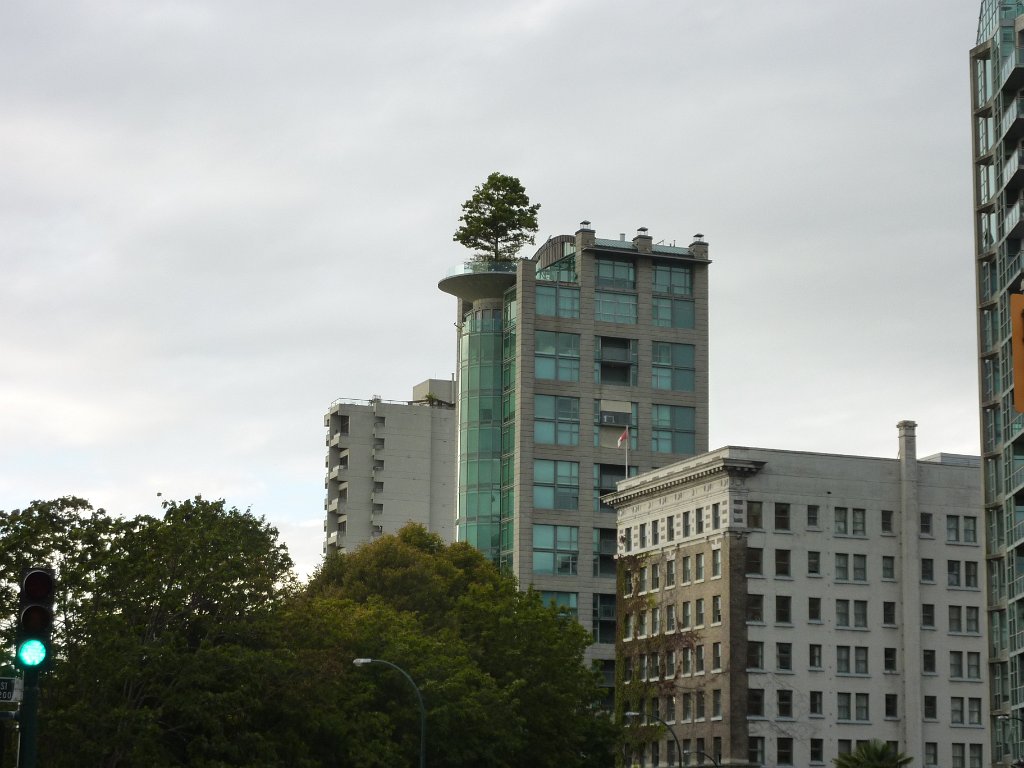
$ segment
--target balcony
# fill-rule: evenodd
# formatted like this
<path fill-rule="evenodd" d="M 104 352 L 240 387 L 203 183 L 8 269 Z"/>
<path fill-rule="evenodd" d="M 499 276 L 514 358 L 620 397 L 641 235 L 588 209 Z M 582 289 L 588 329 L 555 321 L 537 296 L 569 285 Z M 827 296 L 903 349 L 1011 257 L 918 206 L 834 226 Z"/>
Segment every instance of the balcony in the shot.
<path fill-rule="evenodd" d="M 1024 221 L 1022 221 L 1022 200 L 1019 200 L 1007 207 L 1002 222 L 1003 237 L 1020 237 L 1024 230 Z"/>
<path fill-rule="evenodd" d="M 1020 99 L 1015 99 L 1008 108 L 1004 111 L 1000 125 L 1000 134 L 1004 141 L 1017 139 L 1024 130 L 1024 115 L 1022 115 L 1021 104 Z"/>
<path fill-rule="evenodd" d="M 515 286 L 518 260 L 497 262 L 471 260 L 450 268 L 445 278 L 438 282 L 439 289 L 463 300 L 471 302 L 485 298 L 499 299 L 509 287 Z"/>
<path fill-rule="evenodd" d="M 1000 89 L 1014 90 L 1018 90 L 1024 82 L 1024 49 L 1016 48 L 1002 61 L 1000 69 Z"/>
<path fill-rule="evenodd" d="M 1018 189 L 1024 181 L 1024 154 L 1019 146 L 1004 164 L 1001 176 L 1001 186 L 1006 189 Z"/>

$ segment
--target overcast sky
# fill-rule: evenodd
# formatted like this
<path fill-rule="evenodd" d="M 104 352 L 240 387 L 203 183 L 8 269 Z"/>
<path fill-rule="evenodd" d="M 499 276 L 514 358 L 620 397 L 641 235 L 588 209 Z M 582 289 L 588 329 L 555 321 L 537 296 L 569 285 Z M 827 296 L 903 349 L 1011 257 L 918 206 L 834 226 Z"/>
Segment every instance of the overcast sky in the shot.
<path fill-rule="evenodd" d="M 0 509 L 73 493 L 118 514 L 159 513 L 157 492 L 177 500 L 199 493 L 262 513 L 281 530 L 302 575 L 318 563 L 323 535 L 324 414 L 335 397 L 409 399 L 414 382 L 453 373 L 455 302 L 435 285 L 467 253 L 451 240 L 463 202 L 492 170 L 518 176 L 541 209 L 539 238 L 573 232 L 584 218 L 605 238 L 647 227 L 654 239 L 687 244 L 698 231 L 711 243 L 711 448 L 732 444 L 895 457 L 897 420 L 917 420 L 920 452 L 978 452 L 968 55 L 975 42 L 978 0 L 859 0 L 855 3 L 788 0 L 449 2 L 36 0 L 0 6 Z"/>

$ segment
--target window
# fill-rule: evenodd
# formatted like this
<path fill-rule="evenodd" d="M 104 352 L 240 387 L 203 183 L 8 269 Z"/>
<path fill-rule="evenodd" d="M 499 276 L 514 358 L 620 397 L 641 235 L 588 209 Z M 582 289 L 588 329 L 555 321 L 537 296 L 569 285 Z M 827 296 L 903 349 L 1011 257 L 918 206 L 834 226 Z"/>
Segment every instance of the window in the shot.
<path fill-rule="evenodd" d="M 819 505 L 807 505 L 806 527 L 810 529 L 817 529 L 819 526 Z"/>
<path fill-rule="evenodd" d="M 895 558 L 892 556 L 882 556 L 882 578 L 888 580 L 895 580 Z"/>
<path fill-rule="evenodd" d="M 834 521 L 835 519 L 834 531 L 836 534 L 845 535 L 849 532 L 848 523 L 848 509 L 844 507 L 836 507 L 834 511 Z"/>
<path fill-rule="evenodd" d="M 705 669 L 705 662 L 704 645 L 696 645 L 694 651 L 695 672 L 702 673 Z M 703 700 L 703 693 L 700 692 L 697 699 L 699 704 L 702 704 Z M 702 710 L 698 716 L 703 716 Z"/>
<path fill-rule="evenodd" d="M 577 510 L 579 506 L 579 462 L 534 459 L 533 505 L 535 509 L 554 509 Z M 641 534 L 641 546 L 646 546 L 643 534 Z"/>
<path fill-rule="evenodd" d="M 689 628 L 691 625 L 691 603 L 688 601 L 682 603 L 681 624 L 682 628 Z"/>
<path fill-rule="evenodd" d="M 762 502 L 758 501 L 747 501 L 747 525 L 749 528 L 762 529 Z"/>
<path fill-rule="evenodd" d="M 578 556 L 578 527 L 570 526 L 535 525 L 533 527 L 533 570 L 535 574 L 564 575 L 576 575 Z"/>
<path fill-rule="evenodd" d="M 656 607 L 651 610 L 651 635 L 659 635 L 661 631 L 661 607 Z"/>
<path fill-rule="evenodd" d="M 881 510 L 881 520 L 880 529 L 883 534 L 894 534 L 893 510 Z"/>
<path fill-rule="evenodd" d="M 849 674 L 851 670 L 850 665 L 850 646 L 836 646 L 836 671 L 840 674 Z"/>
<path fill-rule="evenodd" d="M 934 604 L 922 604 L 922 627 L 934 629 L 935 625 L 935 615 Z"/>
<path fill-rule="evenodd" d="M 963 524 L 963 542 L 972 544 L 977 543 L 977 518 L 973 516 L 965 516 L 962 518 Z"/>
<path fill-rule="evenodd" d="M 936 652 L 931 649 L 924 649 L 922 653 L 922 672 L 933 674 L 936 672 Z"/>
<path fill-rule="evenodd" d="M 777 531 L 790 531 L 790 504 L 777 502 L 774 505 L 775 514 L 774 529 Z"/>
<path fill-rule="evenodd" d="M 655 327 L 663 327 L 691 329 L 695 327 L 695 306 L 693 300 L 659 297 L 651 297 L 652 323 Z"/>
<path fill-rule="evenodd" d="M 691 392 L 695 390 L 695 349 L 694 345 L 654 341 L 652 345 L 652 389 Z"/>
<path fill-rule="evenodd" d="M 934 582 L 934 563 L 932 559 L 928 558 L 923 558 L 921 561 L 921 582 Z"/>
<path fill-rule="evenodd" d="M 820 552 L 816 551 L 807 551 L 807 574 L 815 576 L 820 575 Z"/>
<path fill-rule="evenodd" d="M 721 642 L 714 642 L 712 645 L 712 664 L 711 668 L 713 671 L 717 671 L 721 670 Z"/>
<path fill-rule="evenodd" d="M 594 380 L 596 384 L 609 384 L 627 386 L 637 386 L 637 341 L 632 339 L 605 337 L 595 337 L 594 366 Z"/>
<path fill-rule="evenodd" d="M 836 627 L 850 627 L 850 601 L 845 599 L 836 599 Z"/>
<path fill-rule="evenodd" d="M 759 717 L 764 717 L 764 689 L 748 688 L 748 695 L 747 710 L 748 716 Z"/>
<path fill-rule="evenodd" d="M 898 698 L 897 694 L 885 694 L 884 702 L 885 714 L 885 718 L 898 718 Z"/>
<path fill-rule="evenodd" d="M 946 515 L 946 541 L 951 543 L 960 541 L 960 517 L 956 515 Z"/>
<path fill-rule="evenodd" d="M 704 598 L 700 598 L 695 601 L 695 626 L 699 627 L 704 625 L 705 621 L 704 602 Z"/>
<path fill-rule="evenodd" d="M 787 577 L 791 576 L 790 565 L 790 550 L 786 549 L 775 549 L 775 576 Z"/>
<path fill-rule="evenodd" d="M 763 622 L 763 595 L 751 594 L 747 594 L 746 620 L 749 622 Z"/>
<path fill-rule="evenodd" d="M 961 565 L 960 561 L 950 560 L 947 563 L 947 586 L 953 587 L 957 587 L 961 586 Z"/>
<path fill-rule="evenodd" d="M 849 579 L 849 555 L 842 553 L 835 553 L 835 580 L 840 581 L 845 581 Z"/>
<path fill-rule="evenodd" d="M 865 582 L 867 580 L 866 569 L 866 555 L 853 555 L 853 581 Z"/>
<path fill-rule="evenodd" d="M 616 529 L 612 528 L 608 529 L 594 528 L 593 533 L 593 576 L 614 578 L 616 574 L 615 554 L 616 550 Z"/>
<path fill-rule="evenodd" d="M 650 567 L 651 583 L 650 589 L 653 591 L 660 589 L 660 567 L 659 563 L 652 563 Z M 652 533 L 656 534 L 657 530 L 657 525 L 656 523 L 652 525 Z M 656 535 L 652 543 L 657 544 Z"/>
<path fill-rule="evenodd" d="M 763 551 L 761 548 L 747 547 L 745 557 L 746 566 L 745 571 L 747 575 L 763 575 Z"/>
<path fill-rule="evenodd" d="M 824 754 L 823 739 L 819 738 L 812 738 L 810 741 L 810 763 L 824 763 Z"/>
<path fill-rule="evenodd" d="M 951 697 L 950 702 L 950 722 L 953 724 L 964 724 L 964 701 L 963 697 Z"/>
<path fill-rule="evenodd" d="M 966 588 L 978 588 L 978 562 L 966 561 L 964 564 L 965 579 L 964 584 Z"/>
<path fill-rule="evenodd" d="M 712 576 L 717 577 L 721 576 L 721 549 L 713 549 L 711 553 L 712 567 Z"/>
<path fill-rule="evenodd" d="M 866 535 L 866 510 L 854 508 L 852 511 L 852 534 L 856 536 L 862 536 Z"/>
<path fill-rule="evenodd" d="M 597 290 L 594 294 L 595 320 L 601 322 L 632 324 L 637 324 L 637 295 L 633 293 L 617 293 Z"/>
<path fill-rule="evenodd" d="M 867 647 L 856 646 L 854 650 L 854 670 L 855 674 L 865 675 L 869 674 L 868 649 Z"/>
<path fill-rule="evenodd" d="M 688 296 L 692 294 L 692 268 L 687 265 L 673 265 L 654 263 L 654 268 L 652 289 L 654 293 L 663 293 Z"/>
<path fill-rule="evenodd" d="M 951 745 L 951 768 L 965 768 L 965 745 L 961 743 L 955 743 Z"/>
<path fill-rule="evenodd" d="M 972 725 L 981 725 L 981 698 L 968 698 L 968 723 Z"/>
<path fill-rule="evenodd" d="M 792 670 L 792 643 L 776 643 L 776 648 L 777 662 L 776 666 L 777 670 L 788 671 Z"/>
<path fill-rule="evenodd" d="M 981 679 L 981 657 L 979 652 L 967 652 L 967 678 L 977 680 Z"/>
<path fill-rule="evenodd" d="M 665 584 L 666 588 L 675 586 L 676 580 L 675 582 L 676 570 L 675 571 L 676 562 L 675 557 L 673 556 L 666 560 Z M 668 531 L 672 530 L 671 521 L 669 521 Z"/>
<path fill-rule="evenodd" d="M 837 742 L 837 750 L 839 755 L 849 754 L 852 753 L 852 741 L 848 739 L 839 739 Z"/>
<path fill-rule="evenodd" d="M 896 626 L 896 606 L 895 602 L 885 601 L 883 604 L 883 614 L 882 623 L 886 626 Z"/>
<path fill-rule="evenodd" d="M 951 633 L 960 633 L 962 630 L 962 606 L 950 605 L 948 608 L 948 631 Z"/>
<path fill-rule="evenodd" d="M 691 407 L 653 404 L 652 409 L 652 437 L 651 450 L 656 453 L 672 453 L 692 455 L 695 451 L 695 409 Z"/>
<path fill-rule="evenodd" d="M 747 758 L 749 763 L 756 765 L 761 765 L 765 763 L 765 741 L 764 737 L 756 737 L 750 736 L 748 739 L 748 754 Z"/>
<path fill-rule="evenodd" d="M 721 526 L 721 518 L 720 509 L 721 505 L 718 503 L 712 503 L 711 508 L 712 530 L 718 530 Z"/>
<path fill-rule="evenodd" d="M 721 689 L 712 689 L 712 717 L 720 718 L 722 715 L 722 693 Z"/>
<path fill-rule="evenodd" d="M 968 768 L 982 768 L 983 762 L 983 744 L 969 744 L 969 764 Z"/>
<path fill-rule="evenodd" d="M 926 513 L 920 513 L 919 522 L 919 529 L 920 535 L 930 537 L 932 536 L 932 517 L 931 513 Z"/>
<path fill-rule="evenodd" d="M 758 641 L 749 641 L 747 647 L 747 669 L 763 669 L 763 643 Z"/>
<path fill-rule="evenodd" d="M 851 693 L 841 692 L 837 694 L 837 719 L 843 721 L 848 721 L 852 719 L 852 713 L 851 709 L 852 701 Z"/>
<path fill-rule="evenodd" d="M 811 691 L 809 695 L 809 711 L 811 715 L 823 715 L 823 691 Z"/>
<path fill-rule="evenodd" d="M 814 669 L 822 669 L 822 646 L 819 644 L 809 644 L 809 668 Z"/>
<path fill-rule="evenodd" d="M 712 598 L 712 615 L 711 617 L 712 623 L 721 623 L 722 619 L 721 596 L 715 594 Z"/>
<path fill-rule="evenodd" d="M 676 628 L 675 604 L 668 604 L 666 607 L 666 632 L 673 632 Z"/>
<path fill-rule="evenodd" d="M 536 314 L 542 316 L 572 318 L 579 318 L 580 294 L 579 288 L 552 284 L 543 285 L 539 283 L 536 287 Z"/>
<path fill-rule="evenodd" d="M 857 693 L 855 696 L 855 718 L 859 721 L 867 721 L 870 719 L 869 704 L 869 694 L 865 693 Z"/>
<path fill-rule="evenodd" d="M 704 578 L 704 555 L 701 553 L 697 553 L 694 557 L 694 581 L 702 581 Z"/>
<path fill-rule="evenodd" d="M 962 678 L 964 673 L 963 660 L 963 653 L 960 651 L 950 651 L 950 677 L 955 678 Z"/>
<path fill-rule="evenodd" d="M 674 541 L 675 537 L 675 527 L 674 523 L 675 519 L 675 515 L 667 517 L 665 520 L 666 526 L 666 540 L 670 542 Z"/>
<path fill-rule="evenodd" d="M 924 719 L 933 720 L 937 720 L 937 697 L 933 695 L 929 696 L 924 696 L 924 702 L 923 715 Z"/>
<path fill-rule="evenodd" d="M 596 258 L 594 262 L 595 270 L 595 286 L 600 287 L 628 290 L 636 289 L 635 270 L 634 263 L 630 260 L 603 258 Z"/>
<path fill-rule="evenodd" d="M 579 446 L 580 427 L 579 410 L 579 399 L 572 397 L 560 397 L 548 395 L 535 395 L 534 440 L 536 444 L 548 445 Z"/>
<path fill-rule="evenodd" d="M 614 643 L 616 639 L 616 594 L 600 593 L 594 592 L 592 598 L 592 632 L 595 643 Z"/>
<path fill-rule="evenodd" d="M 791 596 L 776 596 L 776 615 L 775 619 L 776 623 L 784 624 L 788 624 L 792 623 L 791 602 Z"/>
<path fill-rule="evenodd" d="M 574 618 L 578 617 L 578 593 L 572 592 L 546 591 L 542 591 L 541 594 L 542 601 L 561 610 L 565 611 Z"/>
<path fill-rule="evenodd" d="M 821 607 L 821 597 L 808 597 L 808 621 L 813 622 L 822 622 Z"/>
<path fill-rule="evenodd" d="M 544 331 L 535 331 L 535 375 L 537 379 L 543 379 L 567 381 L 579 381 L 579 335 L 575 334 Z"/>
<path fill-rule="evenodd" d="M 867 628 L 867 601 L 856 600 L 854 603 L 854 627 L 859 628 Z"/>
<path fill-rule="evenodd" d="M 779 737 L 777 741 L 777 765 L 793 765 L 793 738 L 789 737 Z"/>
<path fill-rule="evenodd" d="M 979 608 L 967 606 L 966 609 L 966 633 L 979 634 Z"/>
<path fill-rule="evenodd" d="M 938 762 L 938 747 L 937 742 L 925 742 L 925 751 L 924 762 L 925 766 L 937 766 Z"/>
<path fill-rule="evenodd" d="M 893 647 L 885 647 L 883 655 L 883 668 L 885 672 L 893 673 L 897 671 L 897 649 Z"/>
<path fill-rule="evenodd" d="M 681 579 L 682 583 L 689 583 L 691 580 L 691 560 L 690 556 L 685 556 L 682 558 L 681 575 Z"/>
<path fill-rule="evenodd" d="M 696 535 L 704 532 L 704 522 L 703 508 L 698 507 L 694 513 L 694 526 Z"/>
<path fill-rule="evenodd" d="M 615 491 L 617 482 L 625 479 L 625 467 L 621 464 L 608 464 L 594 463 L 593 468 L 593 511 L 600 512 L 615 513 L 615 509 L 602 500 L 602 496 Z M 629 466 L 630 476 L 634 476 L 638 470 L 635 466 Z"/>

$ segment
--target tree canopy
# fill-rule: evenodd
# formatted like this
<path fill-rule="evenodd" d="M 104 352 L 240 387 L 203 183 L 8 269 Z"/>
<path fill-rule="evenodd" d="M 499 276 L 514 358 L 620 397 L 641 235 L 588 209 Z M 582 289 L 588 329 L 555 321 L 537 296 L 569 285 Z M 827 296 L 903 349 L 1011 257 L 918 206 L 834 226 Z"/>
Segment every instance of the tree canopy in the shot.
<path fill-rule="evenodd" d="M 495 172 L 489 175 L 484 183 L 475 187 L 472 196 L 462 204 L 461 223 L 453 237 L 455 241 L 475 251 L 477 259 L 492 261 L 512 261 L 525 244 L 534 244 L 538 228 L 537 217 L 540 204 L 532 204 L 519 178 Z"/>
<path fill-rule="evenodd" d="M 841 755 L 833 759 L 833 763 L 836 768 L 898 768 L 909 765 L 912 761 L 911 757 L 899 752 L 884 741 L 875 739 L 859 745 L 854 752 Z"/>
<path fill-rule="evenodd" d="M 163 517 L 116 518 L 80 499 L 70 497 L 0 514 L 0 632 L 10 641 L 20 568 L 30 564 L 53 564 L 58 576 L 56 664 L 41 682 L 39 763 L 58 768 L 86 765 L 109 768 L 271 766 L 380 768 L 414 762 L 419 746 L 418 706 L 406 680 L 385 666 L 354 667 L 354 657 L 384 658 L 409 672 L 426 699 L 428 762 L 435 766 L 611 766 L 615 726 L 596 706 L 601 696 L 597 675 L 582 664 L 589 637 L 576 621 L 543 604 L 537 592 L 524 593 L 467 544 L 450 544 L 414 525 L 349 554 L 330 556 L 305 586 L 295 584 L 286 550 L 266 521 L 217 501 L 196 499 L 165 505 Z"/>

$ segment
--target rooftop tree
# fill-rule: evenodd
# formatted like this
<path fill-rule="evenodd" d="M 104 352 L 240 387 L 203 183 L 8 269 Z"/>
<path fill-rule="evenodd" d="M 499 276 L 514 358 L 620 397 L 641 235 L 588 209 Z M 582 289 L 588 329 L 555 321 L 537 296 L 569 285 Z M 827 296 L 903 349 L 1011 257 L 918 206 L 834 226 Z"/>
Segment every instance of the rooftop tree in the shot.
<path fill-rule="evenodd" d="M 452 239 L 475 251 L 475 258 L 484 261 L 512 261 L 525 244 L 534 244 L 538 228 L 537 213 L 541 204 L 531 204 L 524 187 L 518 178 L 495 172 L 490 174 L 484 183 L 474 188 L 474 193 L 462 206 L 461 224 Z"/>

